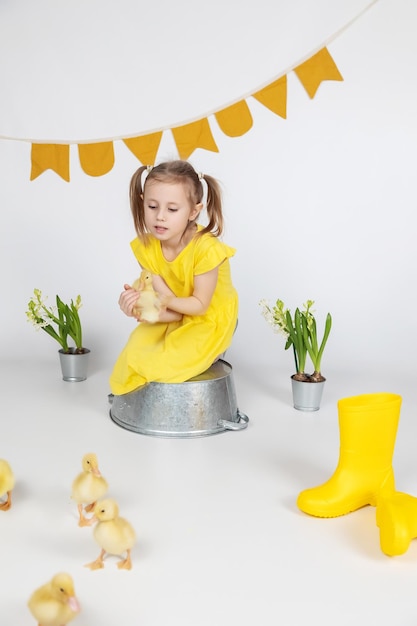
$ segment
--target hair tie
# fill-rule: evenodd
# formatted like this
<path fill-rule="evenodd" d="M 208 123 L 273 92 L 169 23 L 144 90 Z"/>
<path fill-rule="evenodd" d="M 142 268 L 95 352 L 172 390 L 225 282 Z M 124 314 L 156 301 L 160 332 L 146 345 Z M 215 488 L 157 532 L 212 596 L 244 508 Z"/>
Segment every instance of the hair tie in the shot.
<path fill-rule="evenodd" d="M 204 179 L 204 173 L 200 172 L 198 172 L 198 176 L 199 180 L 200 180 Z"/>

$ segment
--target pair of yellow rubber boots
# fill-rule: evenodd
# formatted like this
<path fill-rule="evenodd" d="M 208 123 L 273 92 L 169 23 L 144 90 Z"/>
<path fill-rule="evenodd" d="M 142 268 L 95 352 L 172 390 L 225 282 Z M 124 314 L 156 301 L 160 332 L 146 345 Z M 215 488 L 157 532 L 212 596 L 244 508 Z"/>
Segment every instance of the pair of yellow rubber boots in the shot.
<path fill-rule="evenodd" d="M 376 393 L 350 397 L 339 400 L 338 405 L 340 436 L 340 453 L 338 465 L 332 477 L 325 483 L 317 487 L 302 491 L 298 496 L 297 504 L 301 511 L 316 517 L 327 518 L 340 516 L 354 511 L 366 505 L 376 506 L 376 523 L 379 528 L 381 550 L 388 556 L 400 555 L 406 552 L 413 538 L 417 537 L 417 498 L 395 490 L 395 483 L 392 463 L 402 399 L 399 395 L 388 393 Z"/>

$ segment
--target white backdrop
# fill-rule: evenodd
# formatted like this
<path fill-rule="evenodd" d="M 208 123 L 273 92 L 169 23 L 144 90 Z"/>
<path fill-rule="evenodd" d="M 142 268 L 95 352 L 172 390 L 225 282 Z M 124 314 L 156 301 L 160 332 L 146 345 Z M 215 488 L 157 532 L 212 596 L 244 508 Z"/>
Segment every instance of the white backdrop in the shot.
<path fill-rule="evenodd" d="M 59 140 L 87 140 L 138 134 L 199 118 L 220 109 L 271 82 L 274 77 L 306 59 L 375 0 L 259 0 L 255 6 L 247 0 L 212 0 L 206 9 L 189 0 L 174 3 L 164 0 L 150 2 L 127 0 L 103 3 L 99 0 L 38 0 L 35 4 L 32 0 L 0 1 L 0 49 L 7 62 L 0 65 L 0 84 L 6 87 L 1 104 L 0 135 Z"/>
<path fill-rule="evenodd" d="M 247 99 L 255 121 L 252 130 L 241 138 L 227 138 L 213 123 L 212 130 L 220 153 L 195 150 L 190 159 L 197 169 L 215 176 L 223 183 L 226 221 L 225 241 L 238 249 L 231 266 L 240 296 L 239 327 L 228 356 L 235 368 L 252 369 L 256 381 L 266 366 L 292 372 L 292 356 L 284 352 L 282 338 L 274 335 L 261 316 L 258 300 L 282 298 L 292 309 L 309 298 L 315 300 L 319 323 L 330 310 L 335 323 L 322 364 L 326 376 L 353 371 L 394 373 L 393 391 L 401 393 L 401 373 L 413 374 L 417 300 L 414 290 L 416 261 L 414 226 L 417 129 L 416 114 L 417 88 L 415 80 L 417 4 L 412 0 L 379 0 L 345 31 L 342 27 L 370 2 L 299 2 L 295 11 L 293 2 L 258 2 L 256 15 L 252 3 L 213 3 L 209 11 L 194 15 L 196 5 L 186 0 L 175 3 L 142 3 L 126 0 L 107 7 L 94 1 L 65 3 L 0 0 L 1 63 L 0 134 L 16 138 L 89 140 L 136 133 L 195 118 L 222 107 L 268 83 L 288 67 L 305 59 L 340 28 L 340 34 L 327 45 L 345 81 L 323 83 L 311 101 L 293 72 L 288 75 L 288 120 L 276 116 L 253 99 Z M 133 324 L 118 310 L 117 299 L 124 282 L 134 280 L 138 270 L 128 244 L 134 235 L 128 204 L 128 181 L 139 163 L 121 141 L 115 142 L 116 162 L 110 174 L 92 179 L 79 167 L 76 146 L 71 147 L 71 183 L 67 183 L 50 170 L 30 183 L 30 142 L 1 139 L 0 144 L 1 179 L 0 204 L 2 298 L 0 334 L 3 367 L 12 358 L 56 359 L 57 346 L 48 336 L 35 333 L 25 318 L 26 304 L 35 286 L 53 298 L 57 291 L 65 299 L 82 294 L 85 344 L 93 350 L 96 367 L 110 369 Z M 169 130 L 163 135 L 158 161 L 178 156 Z M 285 39 L 278 26 L 285 26 Z"/>

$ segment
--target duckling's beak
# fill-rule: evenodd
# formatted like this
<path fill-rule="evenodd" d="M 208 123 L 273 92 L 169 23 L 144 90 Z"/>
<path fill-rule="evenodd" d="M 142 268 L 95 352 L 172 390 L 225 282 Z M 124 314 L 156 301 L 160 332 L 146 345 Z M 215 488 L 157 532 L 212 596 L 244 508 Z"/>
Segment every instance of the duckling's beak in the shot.
<path fill-rule="evenodd" d="M 81 608 L 78 599 L 74 596 L 72 596 L 68 598 L 68 604 L 70 608 L 73 612 L 79 612 Z"/>
<path fill-rule="evenodd" d="M 97 468 L 93 468 L 92 472 L 95 476 L 100 477 L 101 477 L 101 473 L 99 469 Z"/>

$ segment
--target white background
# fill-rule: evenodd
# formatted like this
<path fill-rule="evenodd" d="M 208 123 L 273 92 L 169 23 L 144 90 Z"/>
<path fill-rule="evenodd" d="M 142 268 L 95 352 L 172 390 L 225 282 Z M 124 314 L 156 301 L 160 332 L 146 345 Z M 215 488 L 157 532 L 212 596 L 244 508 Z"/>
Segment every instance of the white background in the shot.
<path fill-rule="evenodd" d="M 379 0 L 346 30 L 342 29 L 368 2 L 212 2 L 210 8 L 191 2 L 115 3 L 0 0 L 0 134 L 14 139 L 0 139 L 0 212 L 2 297 L 0 333 L 3 406 L 0 455 L 10 459 L 19 479 L 12 510 L 1 517 L 3 536 L 10 537 L 4 557 L 10 584 L 5 604 L 6 623 L 32 624 L 24 602 L 33 588 L 61 568 L 73 571 L 85 611 L 77 623 L 113 626 L 119 618 L 127 625 L 191 624 L 282 623 L 287 625 L 347 623 L 362 614 L 363 622 L 414 624 L 415 545 L 402 560 L 388 560 L 379 550 L 373 508 L 329 523 L 296 514 L 295 499 L 298 491 L 328 478 L 337 458 L 336 400 L 343 396 L 386 390 L 404 396 L 396 461 L 399 488 L 417 493 L 413 429 L 417 394 L 414 378 L 417 297 L 415 292 L 416 118 L 417 4 L 412 0 Z M 219 153 L 196 150 L 189 159 L 197 169 L 217 177 L 224 187 L 226 242 L 238 249 L 231 266 L 240 298 L 239 326 L 227 357 L 234 367 L 240 408 L 251 416 L 249 430 L 191 442 L 155 440 L 118 430 L 106 417 L 107 378 L 133 324 L 120 313 L 116 300 L 124 282 L 136 279 L 138 268 L 128 245 L 134 234 L 128 203 L 128 184 L 139 163 L 120 140 L 115 142 L 116 163 L 110 174 L 92 179 L 80 169 L 76 146 L 71 147 L 71 183 L 48 171 L 30 183 L 30 140 L 92 140 L 140 133 L 196 119 L 256 91 L 327 43 L 344 81 L 323 83 L 312 101 L 292 71 L 288 74 L 288 119 L 283 120 L 249 97 L 254 127 L 241 138 L 227 138 L 209 118 Z M 95 449 L 125 513 L 139 528 L 140 544 L 125 592 L 112 599 L 111 588 L 120 581 L 113 562 L 95 577 L 80 566 L 96 556 L 91 538 L 80 529 L 66 496 L 86 448 Z M 333 314 L 333 328 L 321 367 L 327 379 L 322 408 L 318 415 L 301 415 L 292 409 L 288 379 L 293 370 L 292 356 L 260 316 L 259 299 L 282 299 L 291 309 L 313 298 L 320 327 L 328 310 Z M 53 300 L 57 292 L 65 299 L 83 295 L 84 344 L 92 350 L 90 380 L 75 386 L 59 381 L 57 344 L 27 324 L 24 310 L 35 286 Z M 169 130 L 165 131 L 157 161 L 178 156 Z M 138 482 L 135 495 L 123 478 L 127 475 Z M 326 589 L 332 594 L 324 610 Z"/>
<path fill-rule="evenodd" d="M 232 347 L 234 360 L 258 370 L 283 363 L 292 369 L 292 356 L 283 351 L 282 338 L 273 334 L 260 315 L 258 300 L 280 298 L 292 309 L 309 298 L 315 300 L 319 322 L 329 310 L 333 316 L 333 330 L 322 365 L 327 376 L 338 370 L 380 368 L 411 373 L 414 365 L 414 314 L 416 303 L 413 285 L 415 262 L 413 215 L 416 200 L 414 159 L 417 128 L 415 120 L 416 85 L 413 76 L 416 54 L 414 36 L 417 8 L 412 0 L 396 2 L 385 0 L 376 3 L 328 46 L 345 81 L 322 83 L 312 101 L 293 72 L 288 75 L 288 119 L 279 118 L 252 98 L 247 98 L 254 117 L 254 127 L 241 138 L 226 138 L 212 118 L 211 125 L 220 153 L 197 150 L 189 157 L 196 169 L 216 176 L 223 184 L 226 222 L 225 241 L 238 249 L 232 267 L 240 298 L 239 328 Z M 54 358 L 52 339 L 36 334 L 25 318 L 26 304 L 35 286 L 53 299 L 57 292 L 65 299 L 82 294 L 85 342 L 109 369 L 131 329 L 131 321 L 123 319 L 116 302 L 123 283 L 135 279 L 138 268 L 128 245 L 134 234 L 128 203 L 128 183 L 139 162 L 120 140 L 115 142 L 116 164 L 109 174 L 93 179 L 80 170 L 76 145 L 71 146 L 71 183 L 67 183 L 50 170 L 30 183 L 30 143 L 4 140 L 0 142 L 2 181 L 0 188 L 2 245 L 0 250 L 3 294 L 1 344 L 8 358 L 31 354 L 37 358 Z M 14 45 L 5 67 L 11 78 L 0 102 L 0 119 L 6 133 L 32 135 L 27 125 L 48 81 L 48 65 L 38 85 L 25 83 L 34 54 L 58 62 L 42 34 L 58 37 L 53 29 L 57 12 L 37 4 L 37 21 L 31 18 L 32 3 L 0 3 L 6 21 L 21 7 L 20 27 L 8 35 Z M 76 24 L 71 19 L 63 31 L 72 41 L 73 62 L 62 66 L 57 88 L 65 107 L 68 126 L 63 125 L 62 138 L 72 131 L 76 120 L 85 141 L 103 137 L 86 131 L 86 119 L 98 130 L 96 119 L 109 119 L 112 131 L 142 130 L 140 117 L 124 130 L 123 99 L 129 111 L 129 97 L 119 97 L 120 107 L 108 114 L 105 97 L 92 111 L 87 98 L 84 117 L 80 114 L 81 70 Z M 201 16 L 193 28 L 182 29 L 182 20 L 165 33 L 157 26 L 138 28 L 138 39 L 146 34 L 156 42 L 152 52 L 135 60 L 136 74 L 123 77 L 127 86 L 137 85 L 137 100 L 149 99 L 141 77 L 150 74 L 149 65 L 155 57 L 165 59 L 178 39 L 180 49 L 189 43 L 187 52 L 179 56 L 176 78 L 179 86 L 207 80 L 209 57 L 196 73 L 187 74 L 187 65 L 197 50 L 192 42 L 198 37 Z M 254 89 L 282 71 L 279 57 L 264 68 L 262 28 L 238 20 L 228 35 L 245 30 L 251 56 L 260 53 L 258 76 L 251 78 Z M 308 24 L 319 31 L 318 41 L 309 32 L 308 47 L 299 57 L 321 47 L 324 37 L 320 4 L 310 8 Z M 122 26 L 108 25 L 111 58 L 124 54 Z M 217 103 L 232 99 L 226 92 L 232 75 L 223 76 L 217 58 Z M 157 160 L 178 156 L 170 130 L 165 131 Z M 176 91 L 169 71 L 166 92 L 160 96 L 164 108 Z M 45 99 L 45 125 L 53 115 Z M 68 77 L 68 88 L 63 99 L 62 77 Z M 140 12 L 140 4 L 126 3 L 132 11 Z M 344 10 L 340 1 L 342 15 L 352 17 L 353 10 Z M 63 15 L 71 14 L 68 4 L 62 3 Z M 237 56 L 232 45 L 223 54 Z M 158 98 L 152 98 L 151 109 L 158 109 Z M 75 3 L 74 12 L 79 18 L 82 8 Z M 197 49 L 201 55 L 206 43 L 202 40 Z M 268 36 L 271 22 L 269 18 L 264 21 Z M 303 21 L 301 40 L 307 27 Z"/>

